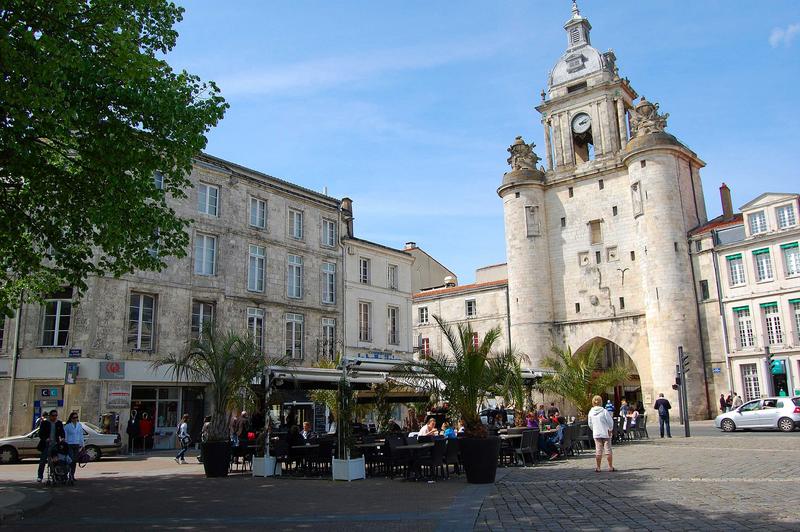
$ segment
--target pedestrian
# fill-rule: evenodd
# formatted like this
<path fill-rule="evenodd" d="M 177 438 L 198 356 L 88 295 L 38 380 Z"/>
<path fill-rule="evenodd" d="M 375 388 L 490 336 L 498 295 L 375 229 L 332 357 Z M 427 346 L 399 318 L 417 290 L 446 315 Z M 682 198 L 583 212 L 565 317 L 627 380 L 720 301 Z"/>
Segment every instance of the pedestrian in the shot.
<path fill-rule="evenodd" d="M 43 411 L 39 417 L 36 421 L 34 427 L 34 429 L 38 429 L 40 426 L 42 422 L 47 420 L 49 415 L 47 411 Z"/>
<path fill-rule="evenodd" d="M 737 408 L 741 406 L 742 406 L 743 402 L 742 398 L 736 392 L 732 392 L 733 398 L 733 408 Z"/>
<path fill-rule="evenodd" d="M 621 402 L 620 411 L 620 417 L 625 418 L 627 417 L 630 408 L 626 400 L 622 398 Z"/>
<path fill-rule="evenodd" d="M 211 428 L 211 416 L 205 416 L 203 421 L 203 425 L 201 429 L 201 433 L 200 438 L 201 439 L 200 452 L 197 458 L 198 462 L 203 463 L 203 446 L 208 440 Z"/>
<path fill-rule="evenodd" d="M 669 401 L 664 398 L 664 393 L 659 393 L 659 399 L 657 399 L 654 405 L 654 409 L 658 410 L 660 437 L 664 438 L 665 426 L 666 428 L 666 433 L 668 438 L 671 438 L 669 419 L 669 411 L 671 408 Z"/>
<path fill-rule="evenodd" d="M 611 412 L 602 407 L 602 399 L 599 395 L 595 395 L 592 399 L 592 407 L 588 415 L 588 424 L 592 431 L 595 444 L 595 453 L 596 465 L 595 472 L 600 472 L 602 457 L 605 453 L 608 464 L 608 470 L 612 472 L 616 471 L 613 464 L 611 445 L 611 441 L 613 430 L 613 418 Z"/>
<path fill-rule="evenodd" d="M 611 400 L 609 399 L 608 399 L 605 406 L 605 410 L 613 414 L 615 408 Z"/>
<path fill-rule="evenodd" d="M 175 458 L 176 463 L 186 464 L 185 455 L 188 449 L 191 440 L 188 429 L 189 414 L 185 413 L 178 428 L 178 432 L 177 437 L 181 446 L 180 450 L 177 454 Z"/>
<path fill-rule="evenodd" d="M 63 424 L 58 418 L 58 411 L 54 409 L 48 413 L 48 419 L 41 422 L 38 433 L 39 441 L 37 448 L 41 453 L 38 467 L 37 482 L 42 482 L 45 465 L 50 455 L 51 451 L 55 446 L 59 442 L 65 438 L 65 434 Z"/>
<path fill-rule="evenodd" d="M 139 436 L 140 429 L 139 424 L 139 420 L 137 411 L 135 409 L 130 411 L 130 416 L 127 424 L 126 433 L 128 436 L 128 453 L 133 454 L 134 449 L 135 445 L 135 441 Z"/>
<path fill-rule="evenodd" d="M 730 393 L 726 398 L 726 412 L 727 412 L 731 411 L 732 407 L 732 397 Z"/>
<path fill-rule="evenodd" d="M 720 394 L 719 402 L 720 408 L 720 413 L 724 413 L 727 412 L 727 405 L 726 400 L 724 394 Z"/>
<path fill-rule="evenodd" d="M 72 412 L 68 418 L 68 422 L 64 428 L 65 434 L 65 439 L 69 449 L 69 455 L 71 459 L 70 468 L 69 480 L 75 482 L 75 473 L 78 462 L 78 457 L 85 444 L 83 425 L 78 420 L 79 416 L 77 412 Z"/>

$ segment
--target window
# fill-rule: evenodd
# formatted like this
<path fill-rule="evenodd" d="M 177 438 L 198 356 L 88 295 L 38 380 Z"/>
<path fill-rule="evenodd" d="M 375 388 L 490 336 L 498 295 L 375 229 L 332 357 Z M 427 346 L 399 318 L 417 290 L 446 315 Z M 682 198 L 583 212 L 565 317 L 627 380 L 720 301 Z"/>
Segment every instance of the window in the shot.
<path fill-rule="evenodd" d="M 756 277 L 757 281 L 767 281 L 773 279 L 773 271 L 771 259 L 769 251 L 766 247 L 762 249 L 753 251 L 753 254 L 755 258 L 756 272 Z"/>
<path fill-rule="evenodd" d="M 757 364 L 742 364 L 741 369 L 744 391 L 744 401 L 751 401 L 760 398 L 761 395 L 757 369 Z"/>
<path fill-rule="evenodd" d="M 580 41 L 580 29 L 577 27 L 572 27 L 570 31 L 570 40 L 572 44 L 574 44 Z"/>
<path fill-rule="evenodd" d="M 601 220 L 594 220 L 589 222 L 590 230 L 590 244 L 594 245 L 602 243 L 602 235 Z"/>
<path fill-rule="evenodd" d="M 640 166 L 641 168 L 645 168 L 646 166 L 646 160 L 642 160 L 641 162 L 640 160 Z"/>
<path fill-rule="evenodd" d="M 476 300 L 473 299 L 465 301 L 465 311 L 467 317 L 474 317 L 477 313 Z"/>
<path fill-rule="evenodd" d="M 390 264 L 388 267 L 388 273 L 387 271 L 388 279 L 388 285 L 389 289 L 396 290 L 398 289 L 398 280 L 399 270 L 397 265 Z"/>
<path fill-rule="evenodd" d="M 776 303 L 766 303 L 760 305 L 764 314 L 765 323 L 766 327 L 767 339 L 769 345 L 783 344 L 783 333 L 781 325 L 779 309 Z"/>
<path fill-rule="evenodd" d="M 259 308 L 247 307 L 247 324 L 248 332 L 259 352 L 263 352 L 264 310 Z"/>
<path fill-rule="evenodd" d="M 794 320 L 796 338 L 800 337 L 800 299 L 794 299 L 789 301 L 791 308 Z"/>
<path fill-rule="evenodd" d="M 540 235 L 539 206 L 525 206 L 525 214 L 527 237 Z"/>
<path fill-rule="evenodd" d="M 624 310 L 625 308 L 625 301 L 624 297 L 620 297 L 619 300 L 619 306 L 620 310 Z"/>
<path fill-rule="evenodd" d="M 800 275 L 800 247 L 797 241 L 793 243 L 783 244 L 780 246 L 782 250 L 785 270 L 787 276 Z"/>
<path fill-rule="evenodd" d="M 731 287 L 740 286 L 745 284 L 745 273 L 741 254 L 736 254 L 727 256 L 729 281 Z"/>
<path fill-rule="evenodd" d="M 132 293 L 131 296 L 129 310 L 129 320 L 127 341 L 127 345 L 130 349 L 139 350 L 152 350 L 154 345 L 154 321 L 156 306 L 155 296 L 136 293 Z"/>
<path fill-rule="evenodd" d="M 630 251 L 630 259 L 631 261 L 635 261 L 635 251 Z"/>
<path fill-rule="evenodd" d="M 601 262 L 601 254 L 600 250 L 595 252 L 596 264 L 600 264 Z"/>
<path fill-rule="evenodd" d="M 289 208 L 288 215 L 288 232 L 290 237 L 297 240 L 303 240 L 303 212 Z"/>
<path fill-rule="evenodd" d="M 369 284 L 370 280 L 370 259 L 364 258 L 359 258 L 359 282 L 363 284 Z"/>
<path fill-rule="evenodd" d="M 702 240 L 696 240 L 695 243 L 695 251 L 698 252 L 702 251 L 703 247 L 702 244 Z"/>
<path fill-rule="evenodd" d="M 336 265 L 333 263 L 323 262 L 322 267 L 323 288 L 322 295 L 322 302 L 326 304 L 334 304 L 336 299 Z"/>
<path fill-rule="evenodd" d="M 295 299 L 302 299 L 303 283 L 303 259 L 299 256 L 290 254 L 288 255 L 287 274 L 287 297 Z"/>
<path fill-rule="evenodd" d="M 779 229 L 784 229 L 796 225 L 796 220 L 795 211 L 793 205 L 787 205 L 776 208 L 776 216 L 778 223 Z"/>
<path fill-rule="evenodd" d="M 215 275 L 215 261 L 217 240 L 215 236 L 201 234 L 197 234 L 195 240 L 194 272 L 199 275 Z"/>
<path fill-rule="evenodd" d="M 429 322 L 429 315 L 427 307 L 420 307 L 418 310 L 419 324 L 428 324 Z"/>
<path fill-rule="evenodd" d="M 643 204 L 641 188 L 641 183 L 637 181 L 631 185 L 631 190 L 632 208 L 634 217 L 643 214 Z"/>
<path fill-rule="evenodd" d="M 399 345 L 399 307 L 389 306 L 388 309 L 388 343 L 394 345 Z"/>
<path fill-rule="evenodd" d="M 764 232 L 768 230 L 766 216 L 764 211 L 758 211 L 760 212 L 753 213 L 748 216 L 750 231 L 751 234 L 756 234 Z"/>
<path fill-rule="evenodd" d="M 324 357 L 332 360 L 336 354 L 336 320 L 332 318 L 322 318 L 321 322 L 322 330 L 322 338 L 321 355 Z"/>
<path fill-rule="evenodd" d="M 328 219 L 322 219 L 322 245 L 330 247 L 334 247 L 336 244 L 336 222 Z"/>
<path fill-rule="evenodd" d="M 266 254 L 265 247 L 250 244 L 249 247 L 248 285 L 248 290 L 255 292 L 264 292 Z"/>
<path fill-rule="evenodd" d="M 153 182 L 156 189 L 163 190 L 164 184 L 164 178 L 163 174 L 159 171 L 155 171 L 153 175 Z"/>
<path fill-rule="evenodd" d="M 304 317 L 302 314 L 290 313 L 286 313 L 286 356 L 295 359 L 303 359 L 303 331 Z"/>
<path fill-rule="evenodd" d="M 371 303 L 365 302 L 359 302 L 358 310 L 359 309 L 358 317 L 359 329 L 359 340 L 363 342 L 372 342 Z"/>
<path fill-rule="evenodd" d="M 752 320 L 748 306 L 733 308 L 737 338 L 737 344 L 740 349 L 754 346 L 754 337 Z"/>
<path fill-rule="evenodd" d="M 198 212 L 214 216 L 218 216 L 219 188 L 215 186 L 203 183 L 198 184 Z"/>
<path fill-rule="evenodd" d="M 421 354 L 427 356 L 431 354 L 430 347 L 430 342 L 429 338 L 424 337 L 420 337 L 420 342 L 419 346 Z"/>
<path fill-rule="evenodd" d="M 4 338 L 5 318 L 6 319 L 5 315 L 0 314 L 0 349 L 2 349 L 3 348 Z"/>
<path fill-rule="evenodd" d="M 62 347 L 67 345 L 68 341 L 70 321 L 71 319 L 71 300 L 58 299 L 45 301 L 43 310 L 42 333 L 41 346 L 56 347 Z"/>
<path fill-rule="evenodd" d="M 262 229 L 266 228 L 266 201 L 254 197 L 250 197 L 250 219 L 249 223 L 251 227 Z"/>
<path fill-rule="evenodd" d="M 708 281 L 706 280 L 700 280 L 699 285 L 700 285 L 701 299 L 702 300 L 704 301 L 709 299 L 710 297 Z"/>
<path fill-rule="evenodd" d="M 575 311 L 576 313 L 580 313 L 580 303 L 575 302 Z"/>
<path fill-rule="evenodd" d="M 210 325 L 213 320 L 214 310 L 214 305 L 208 302 L 194 301 L 192 303 L 191 330 L 191 339 L 200 339 L 202 333 Z"/>
<path fill-rule="evenodd" d="M 480 346 L 479 334 L 477 332 L 473 332 L 472 335 L 472 345 L 473 349 L 478 350 Z"/>
<path fill-rule="evenodd" d="M 612 214 L 613 216 L 617 216 L 618 214 L 618 208 L 615 204 L 615 206 L 612 206 Z"/>
<path fill-rule="evenodd" d="M 574 191 L 573 187 L 568 187 L 568 197 L 571 198 L 574 196 Z"/>
<path fill-rule="evenodd" d="M 599 187 L 599 190 L 603 190 L 604 188 L 604 181 L 603 179 L 599 179 L 598 183 Z"/>
<path fill-rule="evenodd" d="M 560 222 L 561 222 L 561 226 L 562 228 L 566 227 L 566 219 L 565 217 L 561 217 Z"/>
<path fill-rule="evenodd" d="M 672 244 L 674 244 L 674 251 L 677 252 L 679 251 L 679 246 L 677 241 L 676 241 Z"/>

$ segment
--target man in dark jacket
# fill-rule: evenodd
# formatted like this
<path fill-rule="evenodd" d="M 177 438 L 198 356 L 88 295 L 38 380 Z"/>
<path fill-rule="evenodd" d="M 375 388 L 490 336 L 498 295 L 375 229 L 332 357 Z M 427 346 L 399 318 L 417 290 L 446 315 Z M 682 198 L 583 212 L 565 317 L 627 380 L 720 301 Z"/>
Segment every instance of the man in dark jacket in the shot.
<path fill-rule="evenodd" d="M 659 418 L 659 426 L 661 439 L 664 437 L 665 428 L 666 426 L 666 433 L 668 438 L 671 438 L 669 419 L 669 411 L 671 406 L 668 400 L 664 398 L 664 394 L 660 392 L 659 396 L 654 405 L 654 409 L 657 410 Z"/>
<path fill-rule="evenodd" d="M 41 482 L 43 478 L 44 469 L 51 450 L 57 443 L 65 438 L 65 431 L 62 423 L 58 418 L 58 413 L 56 409 L 49 411 L 49 418 L 41 422 L 39 429 L 39 443 L 36 448 L 41 452 L 37 476 L 37 482 Z"/>

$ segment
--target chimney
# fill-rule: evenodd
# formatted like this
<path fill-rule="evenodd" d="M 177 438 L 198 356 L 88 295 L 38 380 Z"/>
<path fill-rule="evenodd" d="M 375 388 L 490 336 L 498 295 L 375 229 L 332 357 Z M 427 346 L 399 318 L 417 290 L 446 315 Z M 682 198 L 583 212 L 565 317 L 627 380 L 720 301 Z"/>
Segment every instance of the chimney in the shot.
<path fill-rule="evenodd" d="M 415 242 L 406 242 L 405 245 L 404 250 L 411 250 L 416 248 L 417 247 Z"/>
<path fill-rule="evenodd" d="M 720 195 L 722 207 L 722 212 L 723 220 L 727 221 L 732 220 L 734 215 L 733 210 L 730 190 L 726 184 L 722 183 L 720 187 Z"/>
<path fill-rule="evenodd" d="M 341 200 L 342 217 L 346 224 L 347 230 L 347 235 L 350 239 L 354 237 L 353 212 L 353 201 L 349 198 L 346 197 Z"/>

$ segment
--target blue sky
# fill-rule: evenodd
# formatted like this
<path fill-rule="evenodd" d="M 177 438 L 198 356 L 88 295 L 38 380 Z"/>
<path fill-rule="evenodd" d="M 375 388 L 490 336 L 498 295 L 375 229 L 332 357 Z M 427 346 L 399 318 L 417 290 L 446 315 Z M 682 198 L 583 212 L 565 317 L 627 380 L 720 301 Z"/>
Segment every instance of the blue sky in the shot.
<path fill-rule="evenodd" d="M 231 106 L 224 120 L 210 135 L 207 152 L 307 187 L 354 200 L 356 235 L 395 247 L 412 240 L 457 273 L 462 284 L 473 280 L 476 267 L 505 261 L 502 207 L 495 191 L 506 169 L 506 149 L 517 135 L 543 146 L 543 135 L 536 106 L 550 69 L 566 47 L 563 24 L 570 16 L 569 0 L 533 1 L 385 2 L 365 1 L 261 1 L 207 2 L 183 1 L 186 11 L 177 48 L 166 58 L 173 65 L 217 82 Z M 800 80 L 800 3 L 794 0 L 748 1 L 584 0 L 578 4 L 592 25 L 592 44 L 602 51 L 614 48 L 622 76 L 629 78 L 634 88 L 670 114 L 668 129 L 708 163 L 702 175 L 710 218 L 719 214 L 718 186 L 723 180 L 731 187 L 736 208 L 765 191 L 800 192 L 798 175 Z"/>

